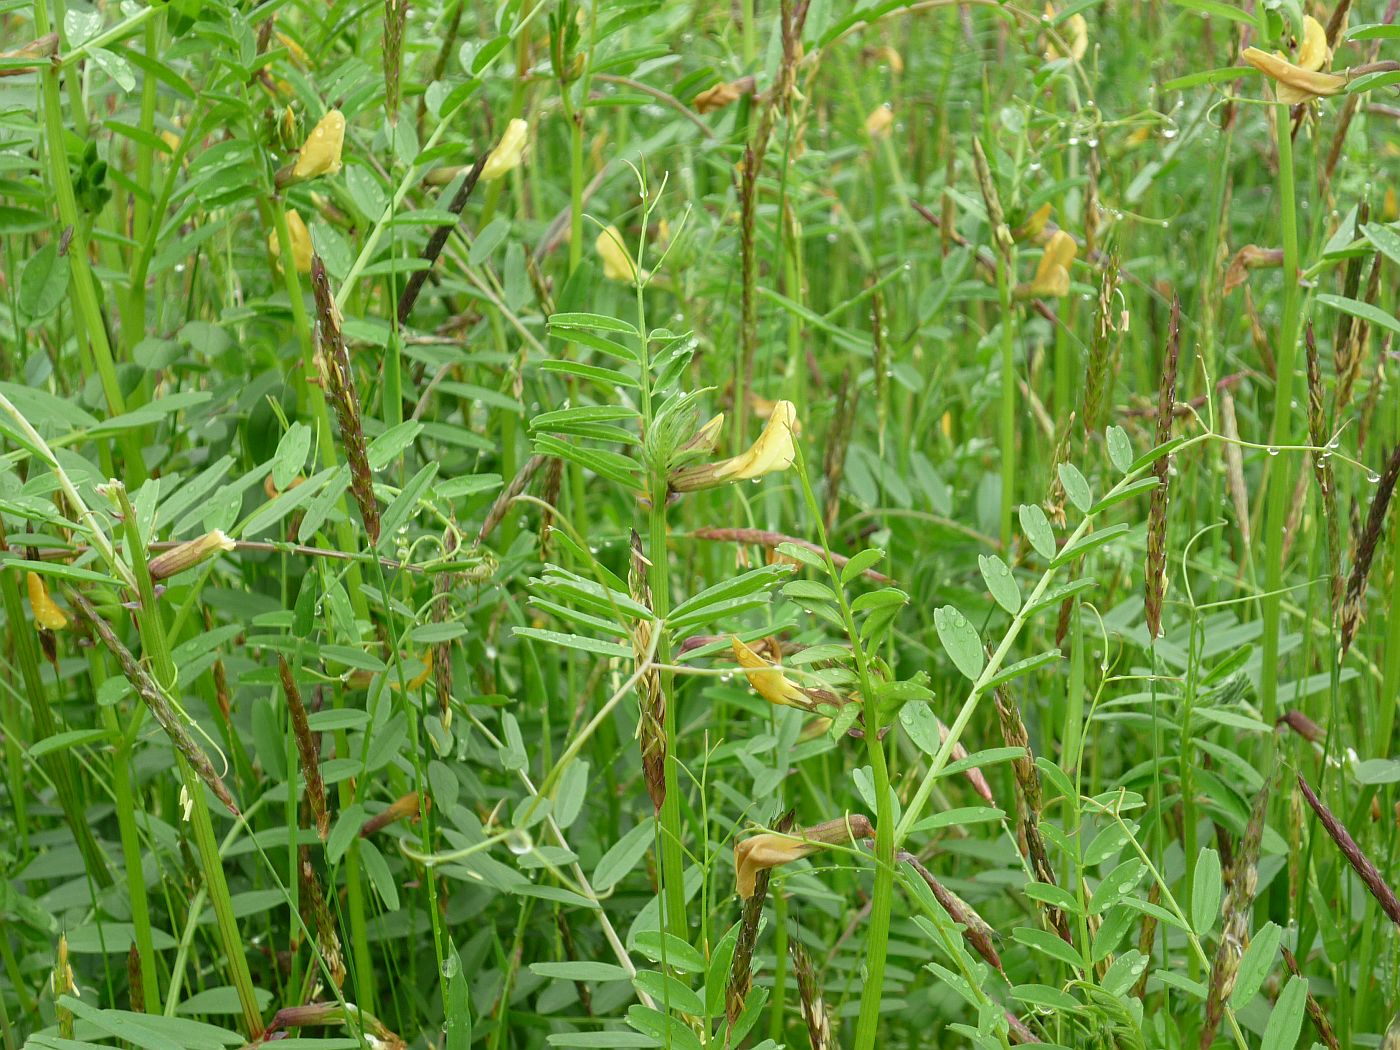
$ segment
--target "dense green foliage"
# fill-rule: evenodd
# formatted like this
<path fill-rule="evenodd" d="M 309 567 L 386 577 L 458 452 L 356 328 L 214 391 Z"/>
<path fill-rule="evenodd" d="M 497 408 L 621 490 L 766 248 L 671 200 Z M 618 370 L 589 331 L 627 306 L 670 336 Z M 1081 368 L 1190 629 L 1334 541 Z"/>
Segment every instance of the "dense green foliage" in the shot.
<path fill-rule="evenodd" d="M 1400 517 L 1388 511 L 1400 463 L 1400 398 L 1392 379 L 1400 249 L 1394 2 L 1314 10 L 1296 0 L 1081 0 L 1042 11 L 1009 3 L 599 0 L 409 3 L 0 2 L 0 735 L 0 1037 L 14 1047 L 707 1047 L 1400 1047 L 1400 760 L 1392 758 L 1400 683 Z"/>

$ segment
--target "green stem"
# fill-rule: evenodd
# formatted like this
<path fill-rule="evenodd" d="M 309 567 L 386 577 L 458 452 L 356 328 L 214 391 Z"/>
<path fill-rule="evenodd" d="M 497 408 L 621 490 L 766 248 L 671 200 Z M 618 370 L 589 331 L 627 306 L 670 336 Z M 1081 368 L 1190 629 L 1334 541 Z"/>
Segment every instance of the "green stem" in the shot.
<path fill-rule="evenodd" d="M 795 465 L 806 505 L 814 523 L 845 628 L 852 647 L 863 701 L 864 738 L 871 766 L 876 805 L 875 873 L 873 896 L 867 936 L 862 995 L 855 1039 L 856 1050 L 873 1050 L 877 1037 L 892 908 L 896 830 L 894 822 L 889 770 L 880 730 L 878 695 L 858 629 L 837 568 L 832 557 L 820 507 L 817 502 L 800 448 L 795 445 Z"/>
<path fill-rule="evenodd" d="M 1000 410 L 1001 480 L 1000 539 L 1003 550 L 1009 550 L 1012 537 L 1012 520 L 1015 503 L 1016 457 L 1015 441 L 1016 431 L 1016 382 L 1014 358 L 1015 316 L 1011 301 L 1012 263 L 998 256 L 997 281 L 1001 320 L 1001 397 Z"/>
<path fill-rule="evenodd" d="M 1278 340 L 1274 409 L 1269 441 L 1276 447 L 1292 440 L 1292 398 L 1300 308 L 1298 277 L 1299 254 L 1296 209 L 1296 191 L 1292 149 L 1290 106 L 1281 103 L 1276 105 L 1276 125 L 1278 142 L 1280 219 L 1283 253 L 1283 316 Z M 1263 598 L 1262 662 L 1259 689 L 1262 718 L 1271 726 L 1277 715 L 1277 693 L 1281 606 L 1284 569 L 1283 547 L 1291 492 L 1286 478 L 1273 478 L 1273 456 L 1266 463 L 1261 486 L 1267 494 L 1265 574 L 1265 592 Z"/>

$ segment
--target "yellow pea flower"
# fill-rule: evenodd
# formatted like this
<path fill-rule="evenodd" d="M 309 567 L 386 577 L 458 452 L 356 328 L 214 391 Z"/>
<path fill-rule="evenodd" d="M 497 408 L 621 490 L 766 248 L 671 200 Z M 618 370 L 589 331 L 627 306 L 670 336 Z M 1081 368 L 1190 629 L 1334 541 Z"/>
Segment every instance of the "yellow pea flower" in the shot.
<path fill-rule="evenodd" d="M 790 834 L 761 833 L 737 842 L 735 846 L 736 884 L 739 895 L 746 900 L 755 894 L 757 873 L 809 856 L 825 847 L 873 837 L 874 830 L 867 816 L 856 814 L 809 827 Z"/>
<path fill-rule="evenodd" d="M 1290 61 L 1280 53 L 1269 53 L 1253 47 L 1245 49 L 1241 56 L 1246 62 L 1275 81 L 1278 101 L 1290 105 L 1306 102 L 1318 97 L 1336 95 L 1346 86 L 1346 78 L 1325 71 L 1330 65 L 1333 51 L 1327 46 L 1326 29 L 1314 18 L 1308 14 L 1304 19 L 1304 30 L 1295 61 Z"/>
<path fill-rule="evenodd" d="M 1077 253 L 1077 246 L 1072 236 L 1062 230 L 1056 230 L 1038 264 L 1030 289 L 1033 295 L 1047 297 L 1060 297 L 1068 294 L 1070 283 L 1069 267 Z"/>
<path fill-rule="evenodd" d="M 308 179 L 320 176 L 337 174 L 342 168 L 341 158 L 346 120 L 340 110 L 333 109 L 327 112 L 305 140 L 293 170 L 294 178 Z"/>
<path fill-rule="evenodd" d="M 753 91 L 753 77 L 739 80 L 719 83 L 696 95 L 691 102 L 693 107 L 699 114 L 707 114 L 727 107 L 739 99 L 743 93 Z"/>
<path fill-rule="evenodd" d="M 623 241 L 620 231 L 614 225 L 608 225 L 598 236 L 595 241 L 595 248 L 603 262 L 603 270 L 605 278 L 618 281 L 635 282 L 637 275 L 637 267 Z"/>
<path fill-rule="evenodd" d="M 756 479 L 767 474 L 787 469 L 795 459 L 796 451 L 793 438 L 797 423 L 796 408 L 790 401 L 782 400 L 775 404 L 762 433 L 749 449 L 739 455 L 720 462 L 679 470 L 672 475 L 671 488 L 678 492 L 694 491 L 736 481 Z"/>
<path fill-rule="evenodd" d="M 1076 13 L 1068 18 L 1059 28 L 1058 35 L 1069 45 L 1070 55 L 1076 62 L 1082 60 L 1088 49 L 1088 25 L 1084 15 Z M 1053 44 L 1047 44 L 1045 56 L 1048 62 L 1062 57 Z M 1046 20 L 1052 20 L 1057 16 L 1053 4 L 1047 3 L 1045 7 Z"/>
<path fill-rule="evenodd" d="M 765 700 L 774 705 L 804 708 L 810 708 L 811 704 L 805 692 L 780 671 L 738 638 L 733 637 L 732 646 L 736 659 L 753 689 Z"/>
<path fill-rule="evenodd" d="M 890 135 L 894 121 L 892 109 L 888 104 L 882 104 L 874 109 L 867 117 L 865 123 L 865 130 L 872 139 L 883 139 Z"/>
<path fill-rule="evenodd" d="M 298 273 L 310 274 L 313 250 L 310 233 L 302 218 L 294 208 L 285 212 L 291 245 L 294 267 Z M 269 233 L 267 240 L 269 250 L 273 257 L 280 262 L 281 246 L 275 230 Z"/>
<path fill-rule="evenodd" d="M 36 625 L 44 630 L 55 631 L 63 629 L 69 624 L 69 617 L 54 601 L 50 595 L 43 577 L 31 570 L 27 574 L 26 581 L 29 601 L 33 612 Z"/>
<path fill-rule="evenodd" d="M 492 181 L 500 178 L 521 164 L 528 137 L 529 124 L 524 120 L 517 118 L 511 120 L 500 140 L 489 155 L 480 175 L 480 181 Z"/>
<path fill-rule="evenodd" d="M 1397 198 L 1395 187 L 1388 187 L 1384 194 L 1382 210 L 1383 219 L 1388 222 L 1393 221 L 1400 217 L 1400 198 Z"/>

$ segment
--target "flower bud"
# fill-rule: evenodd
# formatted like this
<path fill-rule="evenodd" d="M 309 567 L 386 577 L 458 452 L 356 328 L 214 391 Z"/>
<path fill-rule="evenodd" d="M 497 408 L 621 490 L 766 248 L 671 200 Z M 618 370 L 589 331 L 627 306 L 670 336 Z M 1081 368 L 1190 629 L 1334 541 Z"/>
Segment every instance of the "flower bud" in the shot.
<path fill-rule="evenodd" d="M 217 529 L 162 553 L 151 559 L 148 568 L 153 582 L 169 578 L 196 566 L 220 553 L 235 550 L 236 543 L 221 530 Z"/>
<path fill-rule="evenodd" d="M 43 577 L 34 572 L 29 571 L 26 579 L 29 601 L 33 612 L 36 625 L 43 630 L 56 631 L 66 628 L 69 621 L 66 613 L 54 601 L 50 595 Z"/>

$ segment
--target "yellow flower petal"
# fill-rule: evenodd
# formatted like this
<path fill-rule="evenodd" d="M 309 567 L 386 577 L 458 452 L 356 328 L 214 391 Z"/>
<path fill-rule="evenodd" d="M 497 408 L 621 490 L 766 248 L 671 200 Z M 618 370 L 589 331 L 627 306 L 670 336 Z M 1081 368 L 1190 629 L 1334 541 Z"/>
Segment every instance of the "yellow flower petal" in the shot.
<path fill-rule="evenodd" d="M 1345 77 L 1329 73 L 1305 69 L 1288 61 L 1281 56 L 1250 47 L 1243 50 L 1242 57 L 1245 62 L 1275 81 L 1278 101 L 1291 105 L 1321 97 L 1335 95 L 1344 89 L 1347 82 Z"/>
<path fill-rule="evenodd" d="M 694 491 L 740 480 L 753 479 L 788 468 L 795 458 L 794 435 L 798 426 L 795 407 L 791 402 L 783 400 L 774 403 L 763 432 L 749 449 L 737 456 L 719 462 L 681 469 L 673 473 L 670 480 L 671 489 L 676 492 Z"/>
<path fill-rule="evenodd" d="M 286 212 L 286 217 L 294 265 L 297 273 L 310 274 L 313 250 L 310 233 L 300 215 L 294 208 Z M 269 233 L 267 243 L 272 256 L 280 261 L 281 247 L 275 230 Z"/>
<path fill-rule="evenodd" d="M 865 129 L 868 135 L 875 139 L 889 137 L 894 121 L 892 109 L 889 105 L 879 105 L 867 117 L 865 123 Z"/>
<path fill-rule="evenodd" d="M 1077 253 L 1077 246 L 1073 238 L 1063 230 L 1056 230 L 1039 262 L 1031 287 L 1032 294 L 1045 297 L 1060 297 L 1068 294 L 1070 284 L 1069 267 Z"/>
<path fill-rule="evenodd" d="M 293 170 L 293 175 L 299 179 L 307 179 L 325 175 L 334 175 L 340 171 L 345 124 L 345 118 L 339 109 L 331 109 L 321 120 L 311 132 L 303 145 Z"/>
<path fill-rule="evenodd" d="M 1297 53 L 1296 65 L 1306 70 L 1315 71 L 1326 69 L 1330 64 L 1332 53 L 1327 44 L 1326 30 L 1319 21 L 1310 15 L 1304 15 L 1304 34 Z"/>
<path fill-rule="evenodd" d="M 45 630 L 56 631 L 65 628 L 69 621 L 67 614 L 55 603 L 49 593 L 43 577 L 33 571 L 27 573 L 26 582 L 29 600 L 37 626 Z"/>
<path fill-rule="evenodd" d="M 734 637 L 731 642 L 735 656 L 751 686 L 760 696 L 771 704 L 803 708 L 810 706 L 807 696 L 798 686 L 738 638 Z"/>
<path fill-rule="evenodd" d="M 1073 14 L 1056 29 L 1057 35 L 1069 45 L 1070 55 L 1075 61 L 1082 60 L 1088 49 L 1088 23 L 1082 14 Z M 1046 45 L 1045 57 L 1049 62 L 1063 57 L 1053 43 Z M 1047 3 L 1045 7 L 1045 18 L 1052 21 L 1057 15 L 1053 4 Z"/>
<path fill-rule="evenodd" d="M 637 274 L 636 265 L 624 243 L 620 232 L 615 226 L 609 225 L 598 236 L 595 241 L 595 248 L 603 262 L 605 278 L 618 281 L 635 282 Z"/>
<path fill-rule="evenodd" d="M 491 181 L 499 178 L 520 165 L 528 139 L 529 126 L 525 120 L 516 118 L 510 121 L 505 132 L 488 157 L 480 176 L 480 181 Z"/>
<path fill-rule="evenodd" d="M 746 900 L 754 895 L 758 873 L 810 855 L 825 847 L 873 837 L 874 830 L 868 818 L 858 813 L 803 829 L 792 834 L 761 833 L 735 843 L 736 882 L 738 894 Z"/>
<path fill-rule="evenodd" d="M 797 422 L 796 409 L 791 401 L 781 400 L 774 405 L 764 429 L 755 443 L 744 453 L 716 466 L 715 476 L 722 480 L 741 480 L 752 479 L 789 468 L 796 457 L 793 436 Z"/>

